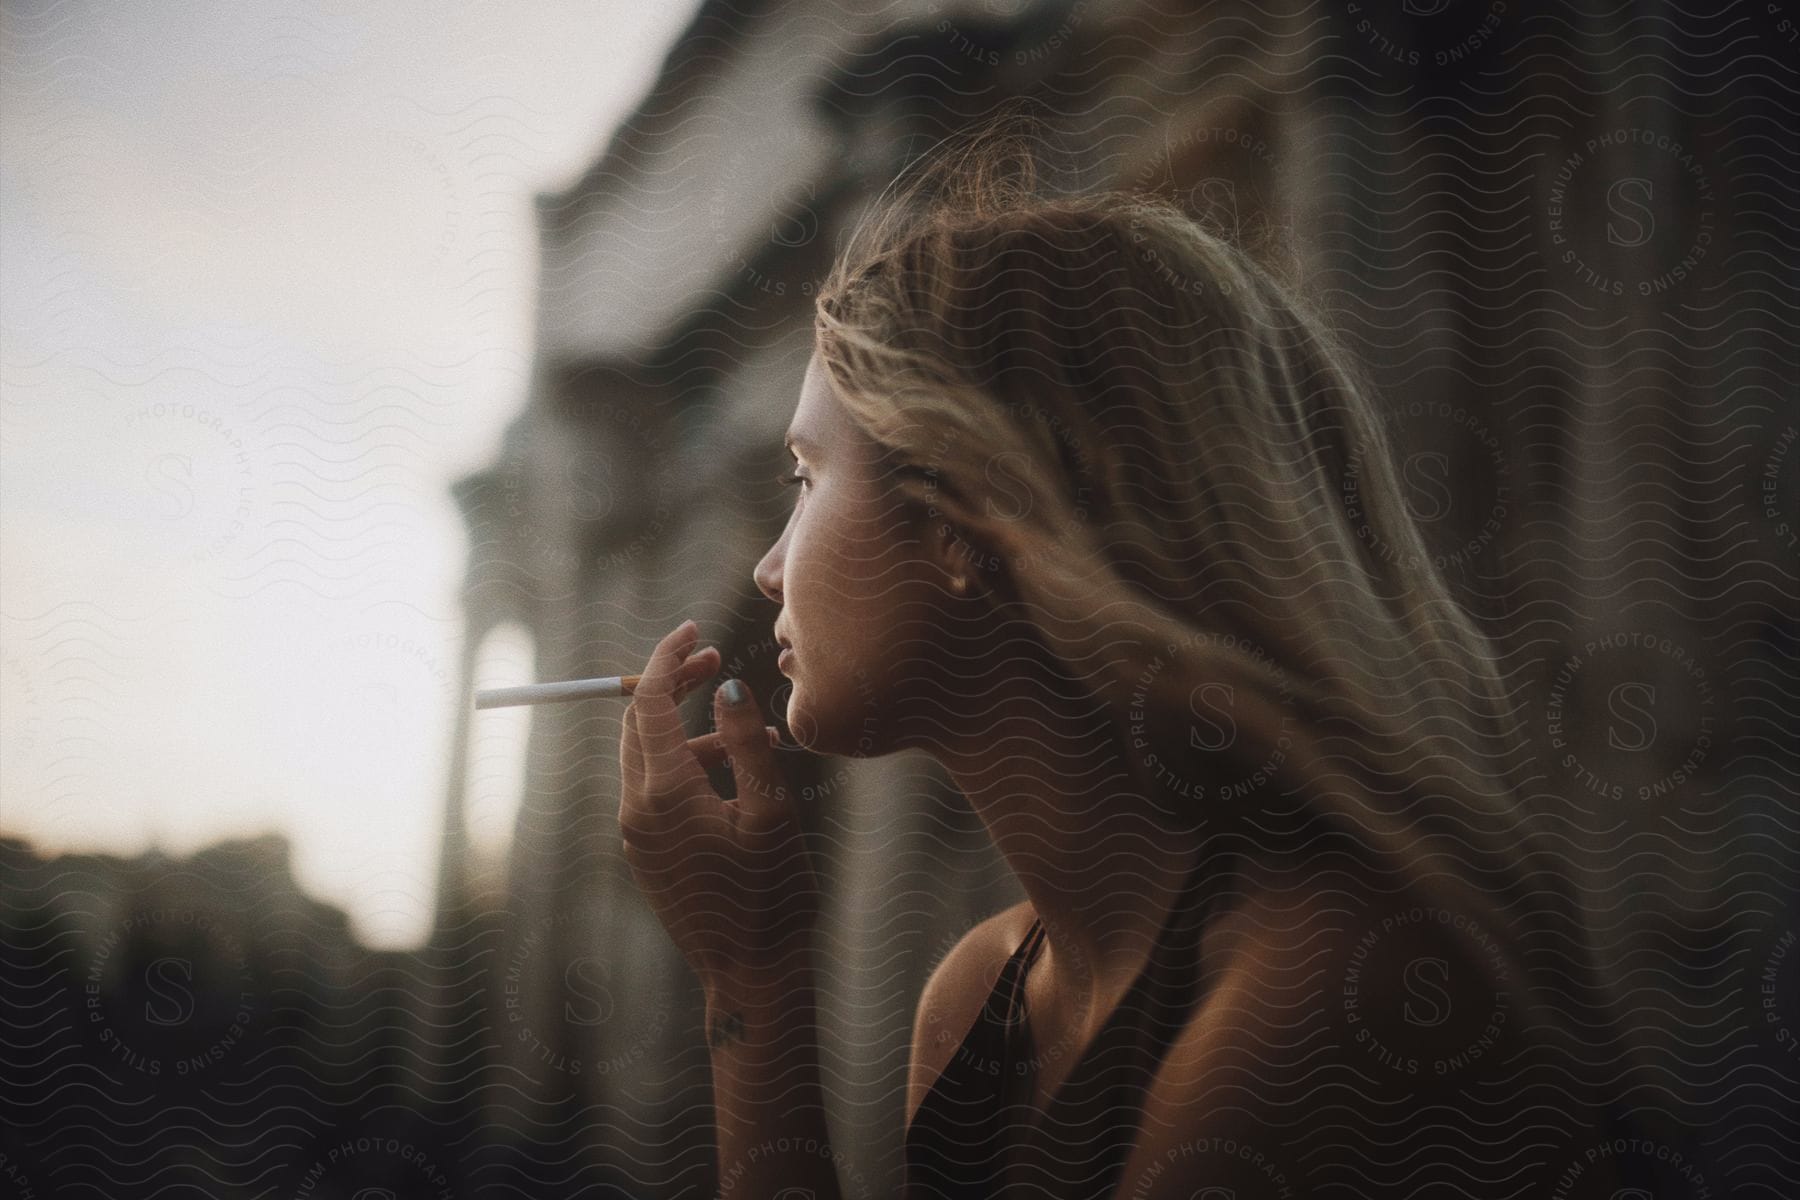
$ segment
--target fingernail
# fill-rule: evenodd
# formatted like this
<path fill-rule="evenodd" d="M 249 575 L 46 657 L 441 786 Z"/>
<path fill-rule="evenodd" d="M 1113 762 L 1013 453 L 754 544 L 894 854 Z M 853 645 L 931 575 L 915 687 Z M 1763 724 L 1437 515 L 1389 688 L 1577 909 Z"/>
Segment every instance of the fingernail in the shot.
<path fill-rule="evenodd" d="M 726 681 L 720 688 L 720 693 L 725 703 L 729 706 L 735 706 L 743 703 L 747 698 L 747 690 L 745 686 L 739 679 L 734 678 Z"/>

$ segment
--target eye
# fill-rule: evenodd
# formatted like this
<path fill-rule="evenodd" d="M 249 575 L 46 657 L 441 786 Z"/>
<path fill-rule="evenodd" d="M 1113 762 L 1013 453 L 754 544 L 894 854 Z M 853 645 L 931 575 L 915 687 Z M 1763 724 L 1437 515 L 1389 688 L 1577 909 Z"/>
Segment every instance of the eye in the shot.
<path fill-rule="evenodd" d="M 807 490 L 810 483 L 810 478 L 789 472 L 779 476 L 777 482 L 784 486 L 801 485 L 803 493 Z"/>

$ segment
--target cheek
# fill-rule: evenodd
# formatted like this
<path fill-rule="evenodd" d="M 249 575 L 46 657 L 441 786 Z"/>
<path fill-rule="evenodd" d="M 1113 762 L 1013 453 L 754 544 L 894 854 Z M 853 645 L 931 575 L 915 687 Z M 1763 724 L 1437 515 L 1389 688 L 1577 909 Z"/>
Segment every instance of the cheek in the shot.
<path fill-rule="evenodd" d="M 827 617 L 842 611 L 847 602 L 860 595 L 867 577 L 867 548 L 859 549 L 857 523 L 831 497 L 809 496 L 796 518 L 790 537 L 786 569 L 787 600 Z"/>
<path fill-rule="evenodd" d="M 854 628 L 861 624 L 862 601 L 858 578 L 862 574 L 853 558 L 853 550 L 842 543 L 841 526 L 831 521 L 823 506 L 810 503 L 794 517 L 784 565 L 784 607 L 800 661 L 796 679 L 802 677 L 814 688 L 823 683 L 833 661 L 841 659 L 854 636 Z"/>
<path fill-rule="evenodd" d="M 821 561 L 822 542 L 819 525 L 812 512 L 803 510 L 793 516 L 789 532 L 783 572 L 784 599 L 787 607 L 802 610 L 809 607 L 811 594 L 817 591 L 822 572 L 830 568 L 830 561 Z"/>
<path fill-rule="evenodd" d="M 839 490 L 813 494 L 794 518 L 785 566 L 785 599 L 810 641 L 835 643 L 839 654 L 859 662 L 872 654 L 871 637 L 884 637 L 909 599 L 915 598 L 918 569 L 915 549 L 897 507 L 855 492 Z"/>

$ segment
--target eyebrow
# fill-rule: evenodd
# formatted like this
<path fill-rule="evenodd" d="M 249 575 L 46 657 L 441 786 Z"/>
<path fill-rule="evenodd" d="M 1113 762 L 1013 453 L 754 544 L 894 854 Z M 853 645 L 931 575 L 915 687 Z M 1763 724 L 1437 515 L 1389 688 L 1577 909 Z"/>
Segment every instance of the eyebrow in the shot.
<path fill-rule="evenodd" d="M 796 446 L 816 455 L 819 447 L 803 433 L 789 432 L 784 440 L 784 446 L 792 454 Z"/>

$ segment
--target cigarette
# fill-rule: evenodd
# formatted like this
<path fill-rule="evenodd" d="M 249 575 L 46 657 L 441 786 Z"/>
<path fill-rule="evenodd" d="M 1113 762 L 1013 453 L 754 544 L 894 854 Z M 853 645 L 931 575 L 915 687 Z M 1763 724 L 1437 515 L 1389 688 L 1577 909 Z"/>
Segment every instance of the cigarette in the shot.
<path fill-rule="evenodd" d="M 632 696 L 642 675 L 629 675 L 560 681 L 476 691 L 475 709 L 486 709 L 495 707 L 549 703 L 594 698 L 614 698 Z"/>

